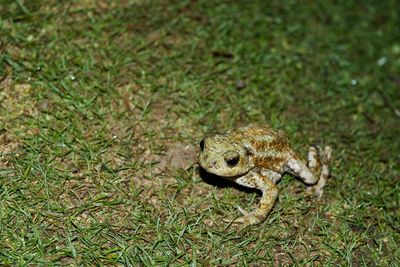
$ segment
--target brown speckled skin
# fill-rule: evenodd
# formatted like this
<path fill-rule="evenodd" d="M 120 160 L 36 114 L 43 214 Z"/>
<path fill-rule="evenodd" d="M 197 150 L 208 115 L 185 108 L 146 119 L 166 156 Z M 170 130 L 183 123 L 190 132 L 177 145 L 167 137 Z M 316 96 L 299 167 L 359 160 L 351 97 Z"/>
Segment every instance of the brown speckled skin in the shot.
<path fill-rule="evenodd" d="M 262 194 L 261 200 L 256 210 L 250 213 L 245 211 L 239 207 L 240 211 L 244 216 L 234 220 L 234 223 L 241 223 L 245 226 L 262 222 L 265 219 L 272 208 L 278 196 L 278 189 L 276 184 L 280 179 L 283 173 L 288 172 L 298 177 L 309 185 L 313 185 L 310 190 L 319 197 L 322 195 L 323 188 L 329 175 L 328 163 L 330 159 L 331 149 L 327 146 L 324 151 L 318 147 L 310 147 L 308 158 L 308 167 L 296 154 L 290 147 L 287 137 L 284 133 L 267 125 L 251 124 L 245 127 L 239 128 L 224 134 L 220 134 L 205 138 L 201 143 L 201 149 L 199 157 L 199 165 L 208 172 L 236 182 L 241 185 L 261 190 Z M 321 168 L 326 171 L 320 172 Z"/>

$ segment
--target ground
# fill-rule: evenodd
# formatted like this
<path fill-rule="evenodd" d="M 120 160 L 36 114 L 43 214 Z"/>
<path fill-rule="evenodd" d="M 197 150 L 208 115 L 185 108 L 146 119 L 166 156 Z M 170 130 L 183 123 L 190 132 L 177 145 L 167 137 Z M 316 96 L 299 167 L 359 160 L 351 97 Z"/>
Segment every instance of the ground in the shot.
<path fill-rule="evenodd" d="M 0 265 L 189 265 L 314 266 L 319 265 L 358 266 L 397 266 L 400 260 L 400 196 L 400 92 L 400 35 L 398 30 L 400 5 L 398 1 L 251 1 L 90 1 L 20 1 L 3 0 L 0 9 L 0 253 Z M 333 146 L 332 174 L 321 201 L 306 197 L 301 182 L 286 174 L 280 185 L 280 198 L 266 222 L 240 231 L 222 221 L 239 215 L 236 205 L 251 210 L 259 200 L 259 194 L 201 178 L 196 162 L 197 145 L 204 135 L 228 130 L 252 122 L 267 123 L 286 132 L 296 150 L 305 156 L 310 143 Z"/>

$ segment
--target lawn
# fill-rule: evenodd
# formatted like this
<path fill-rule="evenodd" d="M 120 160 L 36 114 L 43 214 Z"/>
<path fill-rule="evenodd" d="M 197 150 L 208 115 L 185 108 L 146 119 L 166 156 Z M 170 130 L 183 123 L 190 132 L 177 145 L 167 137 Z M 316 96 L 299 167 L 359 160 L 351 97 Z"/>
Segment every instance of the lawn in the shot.
<path fill-rule="evenodd" d="M 398 266 L 400 259 L 400 24 L 398 1 L 146 1 L 137 0 L 109 1 L 1 0 L 0 8 L 0 266 L 24 265 L 172 266 L 290 266 Z M 205 135 L 240 127 L 251 122 L 267 123 L 286 132 L 294 149 L 305 157 L 310 144 L 332 145 L 333 149 L 332 173 L 321 201 L 307 197 L 302 182 L 287 174 L 280 183 L 280 198 L 265 222 L 240 230 L 222 221 L 239 216 L 237 205 L 251 211 L 259 203 L 259 194 L 200 177 L 197 163 L 198 143 Z"/>

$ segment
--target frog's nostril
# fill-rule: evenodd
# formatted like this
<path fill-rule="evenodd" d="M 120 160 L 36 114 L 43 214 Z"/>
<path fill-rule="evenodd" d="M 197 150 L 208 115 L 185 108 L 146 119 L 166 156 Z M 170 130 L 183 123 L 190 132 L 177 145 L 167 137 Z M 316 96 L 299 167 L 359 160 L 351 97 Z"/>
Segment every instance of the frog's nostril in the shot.
<path fill-rule="evenodd" d="M 205 139 L 201 140 L 199 146 L 200 146 L 200 150 L 203 151 L 205 146 L 205 144 L 204 140 Z"/>

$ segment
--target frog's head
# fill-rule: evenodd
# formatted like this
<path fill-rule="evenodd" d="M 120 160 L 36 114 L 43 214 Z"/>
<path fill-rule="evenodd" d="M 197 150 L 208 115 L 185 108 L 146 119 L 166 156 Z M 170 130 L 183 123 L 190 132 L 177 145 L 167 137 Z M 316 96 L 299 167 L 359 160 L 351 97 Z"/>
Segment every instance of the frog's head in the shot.
<path fill-rule="evenodd" d="M 200 143 L 199 165 L 205 170 L 210 173 L 227 178 L 241 176 L 248 172 L 254 167 L 251 159 L 252 153 L 242 144 L 233 140 L 226 135 L 214 135 L 216 136 L 204 138 Z"/>

